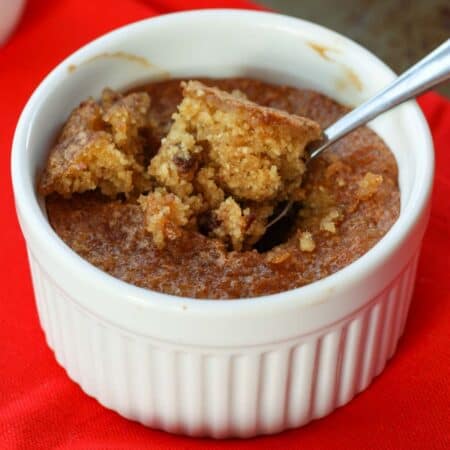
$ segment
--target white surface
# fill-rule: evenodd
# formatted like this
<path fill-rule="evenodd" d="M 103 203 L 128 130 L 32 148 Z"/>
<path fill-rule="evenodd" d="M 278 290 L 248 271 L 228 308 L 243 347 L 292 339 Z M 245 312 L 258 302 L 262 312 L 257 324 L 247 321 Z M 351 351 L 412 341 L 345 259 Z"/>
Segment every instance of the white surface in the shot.
<path fill-rule="evenodd" d="M 12 32 L 18 21 L 25 5 L 25 0 L 0 0 L 0 46 L 5 43 L 11 32 Z"/>
<path fill-rule="evenodd" d="M 320 26 L 275 14 L 216 10 L 169 15 L 133 24 L 102 37 L 72 55 L 50 74 L 32 96 L 21 117 L 14 137 L 12 169 L 17 211 L 29 252 L 40 318 L 50 346 L 71 377 L 100 402 L 126 416 L 156 428 L 196 435 L 249 436 L 301 425 L 349 401 L 355 393 L 366 387 L 392 354 L 402 330 L 412 291 L 417 257 L 427 219 L 433 171 L 433 152 L 429 132 L 420 110 L 413 101 L 377 119 L 372 125 L 394 151 L 399 164 L 402 210 L 399 220 L 379 243 L 363 257 L 337 273 L 305 287 L 270 296 L 234 301 L 204 301 L 175 297 L 134 287 L 101 272 L 72 252 L 52 231 L 35 195 L 36 175 L 43 164 L 54 134 L 72 108 L 88 95 L 97 95 L 106 84 L 118 88 L 153 78 L 161 78 L 167 70 L 171 76 L 256 76 L 273 82 L 312 87 L 347 103 L 358 104 L 386 84 L 394 74 L 370 53 L 348 40 Z M 154 66 L 109 56 L 92 57 L 121 51 L 144 57 Z M 325 60 L 307 44 L 312 41 L 334 48 Z M 363 83 L 359 88 L 348 75 L 350 68 Z"/>

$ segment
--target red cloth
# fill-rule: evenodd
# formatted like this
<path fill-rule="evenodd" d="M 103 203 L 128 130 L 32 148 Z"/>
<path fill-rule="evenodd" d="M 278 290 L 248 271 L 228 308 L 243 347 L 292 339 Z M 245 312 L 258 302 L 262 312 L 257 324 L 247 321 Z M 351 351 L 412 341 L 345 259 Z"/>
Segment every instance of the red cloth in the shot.
<path fill-rule="evenodd" d="M 449 275 L 450 193 L 450 102 L 432 92 L 419 100 L 430 124 L 436 146 L 437 166 L 431 221 L 425 238 L 411 310 L 405 333 L 397 353 L 384 372 L 369 388 L 350 403 L 327 417 L 300 429 L 273 436 L 243 441 L 220 441 L 191 439 L 151 430 L 127 420 L 104 408 L 83 393 L 77 385 L 69 380 L 46 345 L 38 323 L 23 240 L 15 216 L 9 171 L 10 148 L 14 130 L 19 114 L 32 91 L 52 68 L 75 49 L 107 31 L 133 21 L 169 11 L 210 6 L 225 7 L 255 7 L 242 0 L 222 1 L 182 0 L 122 0 L 118 2 L 103 0 L 29 0 L 25 15 L 16 32 L 0 53 L 0 175 L 2 182 L 0 197 L 2 227 L 0 235 L 2 261 L 1 276 L 0 355 L 0 449 L 83 449 L 194 448 L 347 449 L 450 449 L 450 279 Z"/>

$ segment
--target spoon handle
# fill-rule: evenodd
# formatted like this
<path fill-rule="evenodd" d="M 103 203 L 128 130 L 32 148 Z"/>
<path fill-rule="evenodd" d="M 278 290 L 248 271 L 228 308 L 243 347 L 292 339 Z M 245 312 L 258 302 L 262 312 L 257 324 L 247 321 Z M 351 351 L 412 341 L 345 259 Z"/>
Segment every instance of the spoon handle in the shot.
<path fill-rule="evenodd" d="M 330 145 L 350 132 L 386 111 L 401 103 L 412 98 L 436 85 L 449 79 L 450 77 L 450 39 L 449 39 L 424 58 L 405 72 L 375 96 L 350 112 L 326 129 L 323 133 L 323 139 L 317 148 L 313 149 L 310 153 L 310 157 L 314 158 Z"/>

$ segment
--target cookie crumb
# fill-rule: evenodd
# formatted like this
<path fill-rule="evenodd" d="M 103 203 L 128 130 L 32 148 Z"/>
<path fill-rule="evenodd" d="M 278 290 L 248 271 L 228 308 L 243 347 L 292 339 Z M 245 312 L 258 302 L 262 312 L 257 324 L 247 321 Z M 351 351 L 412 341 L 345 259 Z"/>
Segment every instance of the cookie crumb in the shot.
<path fill-rule="evenodd" d="M 292 256 L 291 252 L 285 249 L 277 249 L 271 251 L 267 253 L 266 260 L 271 264 L 277 265 L 282 263 L 286 261 Z"/>
<path fill-rule="evenodd" d="M 145 229 L 152 234 L 154 243 L 159 249 L 163 249 L 166 245 L 168 240 L 173 240 L 177 238 L 181 235 L 181 227 L 185 226 L 189 220 L 190 212 L 189 207 L 182 202 L 179 197 L 172 193 L 167 192 L 164 188 L 159 188 L 145 196 L 143 195 L 139 197 L 138 201 L 144 212 Z"/>
<path fill-rule="evenodd" d="M 366 200 L 373 196 L 377 192 L 379 187 L 383 181 L 383 176 L 379 174 L 375 174 L 371 172 L 367 172 L 362 179 L 359 180 L 358 185 L 358 189 L 357 194 L 358 198 L 362 200 Z"/>
<path fill-rule="evenodd" d="M 320 224 L 320 228 L 322 231 L 326 231 L 331 233 L 334 234 L 336 233 L 336 226 L 338 222 L 342 219 L 342 216 L 338 209 L 333 209 L 327 213 L 321 220 Z"/>
<path fill-rule="evenodd" d="M 302 232 L 300 235 L 299 242 L 299 246 L 301 251 L 304 252 L 312 252 L 314 251 L 316 246 L 312 235 L 310 232 Z"/>

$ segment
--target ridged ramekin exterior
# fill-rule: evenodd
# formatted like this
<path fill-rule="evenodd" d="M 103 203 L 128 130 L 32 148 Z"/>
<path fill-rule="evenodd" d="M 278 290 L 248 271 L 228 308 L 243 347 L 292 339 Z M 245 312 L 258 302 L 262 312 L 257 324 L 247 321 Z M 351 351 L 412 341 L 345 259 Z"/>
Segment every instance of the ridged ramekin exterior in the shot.
<path fill-rule="evenodd" d="M 376 297 L 368 300 L 365 306 L 339 321 L 314 333 L 271 345 L 229 348 L 217 347 L 181 346 L 129 332 L 102 320 L 81 307 L 77 301 L 61 289 L 29 251 L 29 257 L 39 316 L 48 343 L 72 380 L 78 383 L 84 391 L 105 406 L 128 418 L 152 427 L 193 436 L 244 437 L 273 433 L 303 425 L 314 419 L 325 416 L 336 408 L 345 404 L 370 384 L 371 380 L 383 370 L 387 361 L 393 354 L 404 327 L 413 289 L 418 256 L 418 250 L 396 278 Z"/>

